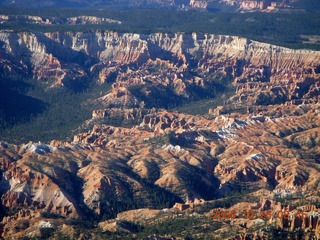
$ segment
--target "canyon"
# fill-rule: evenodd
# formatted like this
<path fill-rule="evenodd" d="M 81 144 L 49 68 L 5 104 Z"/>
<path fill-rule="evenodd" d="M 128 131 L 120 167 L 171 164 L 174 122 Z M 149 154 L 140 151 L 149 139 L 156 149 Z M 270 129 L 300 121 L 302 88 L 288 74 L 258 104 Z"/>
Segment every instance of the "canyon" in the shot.
<path fill-rule="evenodd" d="M 174 95 L 181 99 L 190 98 L 191 92 L 195 87 L 210 92 L 224 84 L 221 77 L 230 78 L 237 92 L 229 101 L 237 105 L 245 104 L 249 106 L 253 105 L 317 103 L 319 99 L 319 86 L 320 60 L 318 51 L 304 50 L 294 50 L 265 43 L 261 43 L 241 37 L 198 33 L 186 34 L 181 33 L 173 34 L 157 33 L 149 35 L 126 33 L 122 34 L 108 31 L 98 31 L 91 33 L 54 32 L 50 33 L 12 33 L 8 31 L 1 31 L 0 38 L 2 43 L 1 56 L 1 68 L 3 76 L 23 73 L 41 81 L 50 80 L 47 89 L 61 87 L 71 88 L 75 85 L 87 81 L 88 77 L 94 74 L 99 75 L 97 82 L 102 84 L 107 82 L 112 83 L 112 92 L 94 101 L 102 102 L 106 106 L 114 105 L 118 107 L 122 105 L 134 107 L 143 102 L 133 96 L 129 88 L 133 86 L 142 87 L 140 99 L 151 91 L 151 85 L 158 87 L 170 87 Z M 26 56 L 22 59 L 18 58 L 22 54 Z M 212 80 L 220 77 L 220 82 Z M 192 72 L 198 71 L 199 75 Z"/>
<path fill-rule="evenodd" d="M 195 33 L 158 33 L 148 34 L 121 33 L 100 30 L 88 32 L 24 32 L 0 31 L 0 61 L 1 77 L 13 81 L 15 76 L 31 78 L 47 92 L 64 91 L 82 91 L 88 82 L 105 88 L 99 95 L 87 99 L 83 104 L 92 104 L 96 108 L 70 141 L 53 139 L 49 142 L 29 142 L 14 144 L 4 141 L 0 141 L 0 181 L 1 211 L 0 235 L 5 238 L 37 237 L 42 235 L 45 229 L 50 229 L 72 238 L 85 237 L 85 233 L 73 219 L 89 219 L 97 223 L 105 234 L 119 231 L 134 234 L 128 222 L 156 224 L 168 218 L 190 216 L 212 223 L 212 214 L 217 199 L 227 199 L 230 194 L 240 193 L 239 202 L 231 204 L 225 209 L 285 210 L 293 214 L 289 219 L 272 218 L 267 221 L 250 220 L 238 217 L 233 222 L 233 239 L 266 239 L 267 230 L 264 226 L 274 224 L 280 228 L 295 231 L 302 228 L 305 233 L 319 238 L 319 183 L 320 109 L 319 105 L 320 87 L 320 52 L 303 49 L 295 50 L 236 36 Z M 202 115 L 182 112 L 174 108 L 207 99 L 222 98 L 217 106 L 212 106 Z M 229 221 L 218 221 L 219 228 L 210 231 L 211 237 L 220 237 L 229 230 Z M 108 119 L 119 119 L 130 122 L 130 126 L 103 123 Z M 308 216 L 298 220 L 296 212 L 303 208 Z M 97 228 L 91 227 L 92 234 L 97 233 Z M 246 232 L 244 228 L 256 229 L 252 232 Z"/>

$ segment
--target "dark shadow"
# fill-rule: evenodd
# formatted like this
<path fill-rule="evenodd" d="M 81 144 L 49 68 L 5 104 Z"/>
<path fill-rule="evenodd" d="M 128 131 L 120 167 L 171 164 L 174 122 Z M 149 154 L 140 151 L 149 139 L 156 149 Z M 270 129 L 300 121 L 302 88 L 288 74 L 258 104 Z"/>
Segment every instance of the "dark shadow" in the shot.
<path fill-rule="evenodd" d="M 180 197 L 166 189 L 160 187 L 150 180 L 152 179 L 147 179 L 141 177 L 131 169 L 123 164 L 124 162 L 119 159 L 120 162 L 117 164 L 113 164 L 112 167 L 114 169 L 118 172 L 121 172 L 130 178 L 138 182 L 142 185 L 142 189 L 141 189 L 138 194 L 126 180 L 121 178 L 118 174 L 113 175 L 121 184 L 122 188 L 126 190 L 119 196 L 109 196 L 105 195 L 101 198 L 100 202 L 101 210 L 101 217 L 103 220 L 108 219 L 115 218 L 118 213 L 131 209 L 148 208 L 160 209 L 172 207 L 175 202 L 182 202 L 182 199 Z"/>
<path fill-rule="evenodd" d="M 46 46 L 46 52 L 53 55 L 55 57 L 61 62 L 63 68 L 72 70 L 74 64 L 81 66 L 82 70 L 83 68 L 89 77 L 91 73 L 89 67 L 99 62 L 99 60 L 87 54 L 82 50 L 78 51 L 74 50 L 70 47 L 65 46 L 61 43 L 54 40 L 48 37 L 43 34 L 36 32 L 33 33 L 37 36 L 38 41 Z M 66 88 L 75 92 L 80 92 L 85 90 L 89 88 L 90 84 L 90 78 L 86 77 L 82 77 L 75 79 L 71 80 L 67 80 L 63 82 Z M 67 45 L 72 45 L 72 41 L 73 41 L 71 37 L 64 33 L 60 33 Z M 103 48 L 99 49 L 103 51 Z M 90 39 L 87 41 L 92 41 Z"/>
<path fill-rule="evenodd" d="M 173 53 L 160 47 L 159 45 L 155 44 L 150 41 L 147 41 L 149 53 L 152 60 L 156 60 L 156 58 L 158 58 L 164 60 L 168 60 L 172 61 L 173 57 Z M 168 36 L 171 37 L 169 38 L 174 37 L 173 33 L 172 36 Z"/>
<path fill-rule="evenodd" d="M 211 200 L 216 198 L 216 192 L 220 184 L 220 180 L 212 174 L 210 176 L 206 176 L 206 172 L 203 170 L 186 162 L 182 163 L 187 167 L 185 168 L 180 168 L 177 173 L 178 176 L 180 176 L 182 181 L 183 181 L 188 192 L 189 198 L 192 199 L 199 196 L 204 199 L 205 200 Z M 210 161 L 213 161 L 212 166 L 212 173 L 215 166 L 216 166 L 218 161 L 214 158 Z M 209 186 L 206 182 L 207 182 L 211 182 Z M 194 196 L 195 192 L 198 196 Z M 208 180 L 205 182 L 203 179 L 204 179 Z M 210 159 L 207 159 L 208 162 Z M 187 168 L 188 169 L 186 172 L 186 169 Z"/>
<path fill-rule="evenodd" d="M 74 205 L 79 212 L 82 217 L 94 217 L 92 216 L 88 216 L 88 213 L 93 211 L 92 210 L 88 208 L 86 204 L 84 203 L 83 188 L 84 180 L 81 178 L 77 176 L 77 166 L 75 166 L 75 163 L 71 161 L 67 163 L 71 166 L 72 173 L 68 171 L 58 167 L 53 167 L 58 169 L 54 172 L 58 172 L 62 175 L 58 178 L 62 180 L 57 182 L 57 183 L 61 189 L 63 189 L 69 194 L 65 194 L 72 196 L 75 201 L 72 201 L 70 198 L 69 201 L 73 202 Z M 66 188 L 67 184 L 65 183 L 67 182 L 71 183 L 71 188 Z"/>
<path fill-rule="evenodd" d="M 131 93 L 140 101 L 144 101 L 146 109 L 147 108 L 160 108 L 171 109 L 180 106 L 185 103 L 189 101 L 188 99 L 182 96 L 177 95 L 172 89 L 159 84 L 155 86 L 151 85 L 137 85 L 129 86 L 128 88 Z"/>
<path fill-rule="evenodd" d="M 85 68 L 87 68 L 93 65 L 99 61 L 95 58 L 85 53 L 83 50 L 79 51 L 74 50 L 70 47 L 65 46 L 41 33 L 35 32 L 34 32 L 39 42 L 45 45 L 46 47 L 46 52 L 53 55 L 53 56 L 57 58 L 64 63 L 75 63 Z M 72 45 L 73 40 L 72 39 L 72 38 L 65 33 L 60 33 L 63 37 L 63 41 L 65 41 L 67 45 Z M 99 49 L 104 51 L 104 48 Z M 89 41 L 91 40 L 86 39 Z"/>
<path fill-rule="evenodd" d="M 26 95 L 22 93 L 18 90 L 16 90 L 17 85 L 21 85 L 20 88 L 28 88 L 29 85 L 20 81 L 6 81 L 0 80 L 0 119 L 3 123 L 3 125 L 7 125 L 9 127 L 19 123 L 23 123 L 27 122 L 31 120 L 38 115 L 44 112 L 48 105 L 48 104 L 40 100 Z M 0 128 L 6 127 L 1 124 Z"/>
<path fill-rule="evenodd" d="M 1 169 L 0 172 L 0 200 L 2 196 L 2 195 L 7 192 L 10 188 L 10 186 L 7 180 L 3 177 L 3 173 Z M 7 207 L 2 204 L 2 201 L 0 201 L 0 222 L 2 221 L 3 217 L 5 217 L 6 216 L 8 211 Z"/>

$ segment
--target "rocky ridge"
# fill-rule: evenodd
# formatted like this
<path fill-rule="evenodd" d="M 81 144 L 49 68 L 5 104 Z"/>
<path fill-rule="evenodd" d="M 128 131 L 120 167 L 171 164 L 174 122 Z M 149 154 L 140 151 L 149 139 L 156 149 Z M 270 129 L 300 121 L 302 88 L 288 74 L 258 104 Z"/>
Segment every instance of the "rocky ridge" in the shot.
<path fill-rule="evenodd" d="M 102 92 L 100 98 L 88 100 L 104 108 L 92 112 L 92 118 L 85 123 L 94 126 L 75 135 L 72 141 L 53 141 L 49 144 L 31 142 L 27 144 L 17 145 L 0 142 L 0 168 L 1 219 L 0 230 L 3 237 L 37 236 L 42 226 L 62 226 L 66 219 L 77 217 L 96 218 L 116 218 L 116 214 L 132 208 L 159 208 L 163 209 L 138 212 L 143 216 L 158 216 L 159 211 L 170 212 L 175 202 L 192 202 L 196 199 L 212 200 L 246 188 L 253 192 L 268 189 L 272 200 L 287 199 L 296 199 L 296 205 L 303 199 L 313 202 L 320 190 L 318 181 L 320 116 L 319 97 L 320 52 L 305 50 L 292 50 L 239 37 L 204 34 L 122 34 L 105 31 L 86 33 L 16 33 L 1 31 L 0 36 L 2 46 L 0 53 L 0 67 L 2 76 L 27 73 L 50 88 L 73 88 L 73 82 L 85 82 L 96 73 L 96 84 L 111 84 L 112 88 L 110 92 Z M 186 114 L 160 109 L 168 103 L 160 101 L 174 95 L 172 102 L 190 99 L 211 93 L 229 84 L 235 88 L 235 94 L 225 101 L 225 105 L 212 109 L 204 116 Z M 94 124 L 99 120 L 115 117 L 134 121 L 131 127 Z M 318 221 L 310 228 L 309 220 L 292 220 L 291 226 L 302 227 L 319 235 Z M 131 230 L 124 222 L 100 223 L 105 232 L 120 229 Z M 117 216 L 122 222 L 126 213 Z M 288 223 L 278 222 L 281 227 Z M 259 201 L 264 199 L 258 194 Z"/>
<path fill-rule="evenodd" d="M 285 103 L 291 104 L 318 103 L 319 74 L 320 58 L 318 52 L 307 50 L 294 50 L 262 43 L 239 37 L 208 34 L 153 34 L 149 35 L 131 34 L 122 34 L 105 31 L 99 31 L 92 33 L 13 33 L 1 31 L 0 39 L 3 43 L 1 63 L 2 72 L 4 76 L 21 72 L 23 68 L 36 79 L 50 79 L 54 81 L 49 87 L 64 86 L 71 89 L 77 83 L 85 83 L 91 74 L 98 74 L 100 83 L 113 82 L 114 93 L 107 94 L 101 101 L 105 101 L 108 105 L 113 105 L 112 101 L 118 102 L 128 101 L 132 108 L 139 104 L 128 88 L 136 85 L 142 87 L 140 99 L 145 99 L 149 92 L 159 91 L 160 87 L 173 88 L 173 94 L 183 100 L 189 98 L 193 90 L 199 88 L 208 94 L 219 86 L 212 82 L 212 78 L 222 76 L 232 79 L 237 92 L 232 101 L 238 103 L 248 103 L 261 105 Z M 19 60 L 15 58 L 22 52 L 26 53 L 26 58 Z M 156 86 L 158 90 L 152 89 L 150 85 Z M 200 74 L 190 74 L 195 70 Z"/>
<path fill-rule="evenodd" d="M 130 129 L 126 128 L 96 125 L 90 132 L 76 135 L 72 143 L 53 142 L 49 145 L 34 143 L 18 146 L 2 143 L 2 173 L 1 184 L 3 193 L 1 199 L 3 205 L 12 209 L 20 209 L 18 214 L 2 218 L 4 236 L 13 234 L 9 227 L 24 216 L 30 219 L 37 219 L 43 211 L 67 217 L 83 215 L 87 210 L 99 214 L 106 213 L 114 200 L 119 201 L 125 200 L 128 193 L 133 194 L 133 199 L 140 199 L 147 186 L 145 180 L 150 181 L 159 188 L 172 193 L 183 201 L 198 198 L 210 199 L 215 196 L 222 196 L 236 188 L 238 183 L 243 183 L 257 190 L 265 187 L 273 190 L 273 195 L 285 198 L 289 196 L 309 196 L 318 192 L 318 150 L 319 144 L 318 133 L 320 128 L 319 107 L 309 106 L 304 110 L 305 114 L 301 116 L 291 115 L 288 119 L 259 116 L 246 117 L 245 115 L 234 117 L 217 116 L 214 120 L 188 115 L 165 112 L 154 114 L 147 114 L 140 125 Z"/>

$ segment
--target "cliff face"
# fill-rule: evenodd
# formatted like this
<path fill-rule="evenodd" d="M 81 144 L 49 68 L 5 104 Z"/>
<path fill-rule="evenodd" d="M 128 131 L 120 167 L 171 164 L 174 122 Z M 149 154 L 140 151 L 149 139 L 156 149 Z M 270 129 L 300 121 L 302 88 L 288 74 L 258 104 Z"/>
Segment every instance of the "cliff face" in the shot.
<path fill-rule="evenodd" d="M 261 116 L 217 116 L 210 120 L 204 117 L 173 113 L 165 111 L 146 113 L 141 123 L 133 128 L 127 128 L 102 125 L 96 125 L 89 131 L 75 135 L 72 143 L 53 141 L 49 144 L 31 143 L 18 146 L 1 143 L 1 204 L 11 209 L 14 213 L 3 218 L 2 223 L 3 236 L 23 234 L 24 229 L 17 230 L 18 222 L 22 220 L 40 221 L 44 217 L 44 213 L 67 218 L 95 214 L 100 215 L 109 214 L 126 201 L 134 201 L 137 206 L 145 207 L 145 201 L 152 201 L 153 192 L 162 197 L 159 201 L 186 201 L 196 199 L 209 199 L 226 194 L 243 184 L 248 188 L 256 190 L 263 188 L 271 189 L 273 196 L 280 198 L 302 198 L 315 195 L 319 191 L 318 176 L 319 128 L 320 130 L 319 106 L 315 105 L 302 106 L 280 106 L 278 111 L 287 111 L 291 113 L 285 117 L 270 117 L 275 109 L 270 109 Z M 104 117 L 108 114 L 115 114 L 110 111 L 95 111 L 93 118 Z M 127 116 L 127 110 L 122 113 Z"/>
<path fill-rule="evenodd" d="M 202 9 L 206 9 L 207 7 L 207 5 L 209 1 L 204 1 L 194 0 L 190 0 L 190 6 L 193 8 Z"/>
<path fill-rule="evenodd" d="M 231 0 L 222 0 L 221 2 L 225 3 L 227 5 L 235 6 L 239 9 L 237 10 L 243 12 L 253 11 L 270 12 L 276 12 L 284 10 L 284 11 L 288 11 L 292 10 L 292 3 L 296 2 L 296 0 L 284 0 L 280 2 L 281 1 L 262 0 L 258 1 L 252 0 L 235 0 L 237 1 Z"/>
<path fill-rule="evenodd" d="M 190 62 L 191 58 L 199 61 L 198 66 L 208 71 L 220 62 L 226 62 L 230 64 L 234 61 L 244 60 L 247 68 L 252 64 L 252 67 L 266 66 L 270 67 L 270 72 L 274 73 L 278 73 L 281 69 L 285 72 L 293 69 L 302 73 L 301 68 L 318 67 L 319 53 L 314 51 L 302 50 L 292 50 L 268 44 L 260 43 L 239 37 L 208 34 L 163 34 L 161 33 L 148 35 L 132 34 L 121 34 L 113 32 L 101 31 L 92 33 L 50 33 L 42 34 L 1 32 L 0 37 L 2 44 L 2 49 L 5 49 L 5 53 L 15 56 L 21 53 L 28 53 L 23 60 L 26 61 L 28 57 L 31 57 L 30 63 L 35 66 L 42 62 L 44 57 L 51 54 L 57 57 L 66 58 L 69 53 L 77 54 L 84 53 L 89 57 L 102 61 L 110 61 L 124 64 L 136 62 L 143 63 L 150 58 L 160 58 L 166 56 L 176 55 L 181 58 L 184 56 L 186 61 Z M 237 66 L 236 72 L 246 69 L 244 66 Z M 89 65 L 88 61 L 85 65 Z"/>
<path fill-rule="evenodd" d="M 2 78 L 12 75 L 31 76 L 44 83 L 47 88 L 65 87 L 72 88 L 79 83 L 97 80 L 97 84 L 112 83 L 112 90 L 106 94 L 90 101 L 106 108 L 94 111 L 90 123 L 109 117 L 114 117 L 134 120 L 139 123 L 130 128 L 97 124 L 88 131 L 76 134 L 72 142 L 53 141 L 49 144 L 34 143 L 15 145 L 0 142 L 0 182 L 1 208 L 6 213 L 1 215 L 0 233 L 4 236 L 20 237 L 33 231 L 30 225 L 41 224 L 45 214 L 62 218 L 82 216 L 107 216 L 128 209 L 127 203 L 139 207 L 172 204 L 176 201 L 186 201 L 198 198 L 210 199 L 227 194 L 244 186 L 254 190 L 261 188 L 270 188 L 274 197 L 303 196 L 319 191 L 318 176 L 320 119 L 319 121 L 320 52 L 305 50 L 292 50 L 239 37 L 204 34 L 122 34 L 105 31 L 87 33 L 24 33 L 0 32 L 0 66 Z M 189 100 L 194 94 L 198 97 L 210 96 L 226 78 L 237 91 L 226 101 L 226 105 L 213 109 L 204 117 L 153 109 L 166 103 L 173 104 L 177 101 Z M 25 220 L 29 225 L 21 224 Z"/>
<path fill-rule="evenodd" d="M 37 79 L 53 79 L 54 83 L 50 87 L 61 86 L 72 87 L 73 82 L 85 83 L 94 72 L 98 74 L 100 82 L 115 81 L 114 88 L 145 84 L 147 79 L 157 85 L 171 86 L 178 95 L 187 97 L 191 94 L 187 91 L 188 86 L 195 86 L 208 89 L 212 84 L 212 80 L 202 77 L 206 74 L 228 76 L 234 79 L 234 84 L 237 89 L 237 95 L 232 100 L 239 103 L 269 104 L 291 102 L 318 102 L 318 91 L 320 67 L 320 52 L 305 50 L 294 50 L 257 42 L 240 37 L 203 34 L 153 34 L 149 35 L 129 34 L 121 34 L 104 31 L 91 33 L 51 33 L 41 34 L 0 32 L 0 39 L 2 45 L 1 64 L 2 74 L 7 75 L 15 73 L 20 73 L 24 70 Z M 123 71 L 124 66 L 134 65 L 139 67 L 133 71 Z M 189 73 L 195 69 L 201 74 L 196 77 Z M 154 75 L 151 70 L 158 73 Z"/>

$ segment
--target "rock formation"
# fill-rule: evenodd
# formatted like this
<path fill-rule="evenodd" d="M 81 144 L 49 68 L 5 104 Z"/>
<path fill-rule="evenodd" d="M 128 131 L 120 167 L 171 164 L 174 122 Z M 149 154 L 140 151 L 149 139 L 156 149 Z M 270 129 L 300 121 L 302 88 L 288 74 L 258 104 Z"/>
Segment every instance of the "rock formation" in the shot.
<path fill-rule="evenodd" d="M 148 94 L 169 86 L 173 89 L 174 96 L 182 101 L 189 98 L 192 93 L 192 89 L 201 89 L 209 94 L 215 86 L 210 78 L 202 77 L 207 73 L 234 78 L 234 83 L 237 93 L 231 100 L 235 103 L 263 105 L 284 103 L 293 104 L 318 103 L 319 74 L 320 58 L 318 52 L 307 50 L 294 50 L 262 43 L 239 37 L 207 34 L 153 34 L 149 35 L 129 34 L 120 34 L 112 32 L 102 31 L 91 33 L 50 33 L 42 34 L 20 33 L 13 33 L 1 31 L 0 36 L 4 51 L 0 60 L 4 75 L 19 74 L 24 70 L 40 81 L 50 79 L 54 81 L 49 87 L 63 86 L 69 88 L 74 88 L 88 81 L 88 73 L 86 69 L 90 68 L 92 73 L 98 73 L 100 83 L 112 81 L 114 90 L 105 97 L 107 104 L 121 106 L 120 102 L 130 107 L 143 103 L 129 94 L 130 89 L 124 91 L 123 87 L 140 86 L 140 98 L 148 98 Z M 191 62 L 201 74 L 196 76 L 190 74 Z M 21 52 L 26 52 L 26 57 L 22 59 L 16 59 Z M 132 71 L 131 64 L 139 65 L 138 70 Z M 168 92 L 163 94 L 173 95 Z"/>
<path fill-rule="evenodd" d="M 79 83 L 87 83 L 89 76 L 97 75 L 96 84 L 111 84 L 111 90 L 88 102 L 98 105 L 103 109 L 93 111 L 92 117 L 84 125 L 92 127 L 75 135 L 72 142 L 53 141 L 49 144 L 33 143 L 18 145 L 0 142 L 0 179 L 1 217 L 0 231 L 3 237 L 19 237 L 23 234 L 34 234 L 33 226 L 53 228 L 65 219 L 87 216 L 113 218 L 117 217 L 122 221 L 107 222 L 100 225 L 105 231 L 131 231 L 123 221 L 128 217 L 134 222 L 135 214 L 148 220 L 161 215 L 159 210 L 145 210 L 151 207 L 172 207 L 175 202 L 195 203 L 195 199 L 211 200 L 245 188 L 254 191 L 269 189 L 274 199 L 303 199 L 320 191 L 318 181 L 320 114 L 319 102 L 320 90 L 320 52 L 308 50 L 294 50 L 255 41 L 239 37 L 208 34 L 170 34 L 158 33 L 146 35 L 101 31 L 81 33 L 19 33 L 0 31 L 0 67 L 2 76 L 29 74 L 48 88 L 74 88 Z M 226 80 L 235 88 L 235 93 L 225 101 L 225 105 L 212 109 L 204 116 L 180 113 L 161 109 L 159 107 L 173 107 L 179 101 L 201 99 L 201 95 L 213 97 L 219 81 Z M 318 231 L 319 220 L 312 214 L 304 219 L 292 219 L 291 226 Z M 133 121 L 130 127 L 106 125 L 97 121 L 115 117 Z M 258 203 L 257 209 L 277 209 L 277 204 L 265 199 Z M 145 209 L 120 213 L 133 207 Z M 43 223 L 54 216 L 57 220 Z M 288 223 L 278 222 L 281 227 Z M 181 210 L 185 207 L 178 204 Z"/>
<path fill-rule="evenodd" d="M 317 190 L 317 156 L 319 141 L 317 133 L 320 129 L 319 106 L 314 106 L 301 116 L 291 115 L 290 118 L 257 117 L 238 116 L 237 119 L 218 116 L 213 120 L 181 114 L 174 114 L 166 112 L 145 116 L 141 125 L 130 129 L 118 127 L 96 125 L 90 132 L 76 135 L 72 143 L 52 143 L 52 145 L 30 143 L 22 146 L 2 144 L 2 176 L 1 180 L 2 192 L 1 203 L 13 209 L 21 209 L 21 214 L 5 217 L 1 223 L 5 225 L 21 219 L 20 215 L 26 213 L 29 218 L 36 218 L 43 211 L 69 217 L 83 214 L 86 208 L 99 214 L 108 209 L 108 203 L 113 199 L 121 200 L 129 189 L 134 189 L 134 197 L 138 199 L 145 186 L 144 179 L 149 179 L 154 185 L 173 193 L 186 201 L 196 198 L 211 198 L 215 195 L 224 195 L 240 182 L 248 184 L 255 183 L 255 188 L 268 186 L 273 189 L 274 196 L 303 196 L 312 189 Z M 270 204 L 263 202 L 261 208 L 271 208 Z M 195 182 L 190 182 L 191 175 Z M 79 200 L 79 196 L 83 196 L 83 200 Z M 299 144 L 300 148 L 292 147 Z M 211 180 L 215 177 L 216 181 Z"/>

